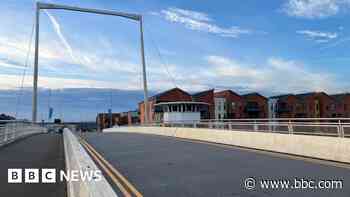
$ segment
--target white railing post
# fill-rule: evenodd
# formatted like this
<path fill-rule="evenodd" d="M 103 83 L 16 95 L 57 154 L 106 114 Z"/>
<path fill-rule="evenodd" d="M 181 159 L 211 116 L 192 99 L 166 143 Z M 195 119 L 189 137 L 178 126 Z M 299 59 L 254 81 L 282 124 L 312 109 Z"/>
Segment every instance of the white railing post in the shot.
<path fill-rule="evenodd" d="M 253 128 L 254 126 L 254 131 L 257 132 L 258 130 L 258 126 L 256 120 L 255 119 L 254 124 Z"/>
<path fill-rule="evenodd" d="M 339 120 L 338 123 L 337 132 L 338 130 L 338 137 L 344 137 L 344 129 L 341 123 L 341 120 Z"/>
<path fill-rule="evenodd" d="M 210 120 L 208 123 L 209 128 L 212 129 L 213 127 L 212 123 L 211 122 Z"/>
<path fill-rule="evenodd" d="M 4 127 L 4 141 L 5 143 L 8 139 L 8 129 L 6 125 Z"/>
<path fill-rule="evenodd" d="M 10 129 L 11 136 L 10 140 L 11 140 L 15 139 L 16 135 L 16 132 L 14 128 L 13 124 L 10 124 L 9 130 Z"/>
<path fill-rule="evenodd" d="M 232 126 L 231 122 L 229 122 L 228 127 L 229 130 L 232 130 Z"/>
<path fill-rule="evenodd" d="M 291 120 L 289 120 L 288 125 L 288 132 L 289 134 L 293 134 L 294 130 L 293 132 L 293 126 Z"/>

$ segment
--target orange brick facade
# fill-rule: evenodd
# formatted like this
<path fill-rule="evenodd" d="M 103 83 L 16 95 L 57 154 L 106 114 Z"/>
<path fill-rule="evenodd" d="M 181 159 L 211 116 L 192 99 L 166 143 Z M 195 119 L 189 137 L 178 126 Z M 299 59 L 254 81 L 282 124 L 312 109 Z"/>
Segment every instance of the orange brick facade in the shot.
<path fill-rule="evenodd" d="M 348 106 L 350 106 L 350 94 L 329 95 L 323 92 L 311 92 L 313 93 L 299 94 L 294 95 L 292 94 L 288 95 L 284 95 L 272 97 L 269 99 L 276 99 L 277 102 L 276 105 L 277 106 L 274 112 L 276 114 L 276 118 L 343 118 L 350 117 L 350 110 Z"/>
<path fill-rule="evenodd" d="M 154 96 L 150 97 L 148 101 L 149 107 L 149 113 L 150 121 L 154 121 L 155 119 L 155 111 L 154 105 L 161 102 L 167 102 L 186 101 L 192 101 L 192 96 L 188 93 L 184 91 L 179 88 L 176 88 L 172 89 Z M 144 102 L 139 103 L 140 120 L 141 124 L 145 123 L 145 119 Z"/>
<path fill-rule="evenodd" d="M 150 112 L 149 116 L 151 121 L 155 120 L 155 109 L 154 105 L 161 102 L 195 101 L 209 103 L 209 110 L 200 118 L 205 119 L 215 119 L 216 108 L 215 107 L 216 98 L 224 98 L 226 114 L 223 118 L 228 119 L 253 118 L 273 118 L 269 115 L 274 112 L 275 118 L 337 118 L 346 117 L 350 118 L 350 93 L 333 95 L 329 95 L 323 92 L 314 92 L 302 94 L 292 94 L 270 97 L 269 99 L 257 93 L 253 93 L 242 95 L 240 95 L 230 90 L 226 90 L 218 92 L 214 92 L 214 90 L 209 90 L 197 93 L 192 95 L 178 88 L 175 88 L 149 98 L 149 106 Z M 144 124 L 144 104 L 142 101 L 139 105 L 140 122 Z M 272 109 L 269 102 L 276 99 L 275 108 Z"/>
<path fill-rule="evenodd" d="M 193 95 L 192 96 L 193 101 L 200 102 L 208 103 L 209 104 L 209 108 L 208 113 L 206 113 L 202 114 L 202 119 L 213 119 L 215 116 L 215 110 L 214 95 L 214 91 L 212 88 L 211 90 L 200 92 Z"/>
<path fill-rule="evenodd" d="M 268 99 L 265 97 L 257 93 L 249 93 L 251 94 L 242 95 L 242 96 L 244 100 L 244 118 L 267 118 L 268 116 Z"/>
<path fill-rule="evenodd" d="M 225 118 L 231 119 L 244 118 L 244 101 L 243 97 L 234 92 L 230 90 L 223 90 L 225 91 L 215 92 L 215 98 L 224 98 L 226 101 L 227 117 Z"/>

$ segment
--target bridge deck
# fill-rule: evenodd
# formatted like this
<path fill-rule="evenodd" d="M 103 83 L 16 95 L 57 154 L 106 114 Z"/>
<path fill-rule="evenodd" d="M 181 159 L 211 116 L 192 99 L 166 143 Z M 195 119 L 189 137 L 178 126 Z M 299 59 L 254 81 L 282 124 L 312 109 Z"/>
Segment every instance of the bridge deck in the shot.
<path fill-rule="evenodd" d="M 350 190 L 350 169 L 331 166 L 320 163 L 314 163 L 309 161 L 285 157 L 272 154 L 267 154 L 230 147 L 221 146 L 210 144 L 186 141 L 173 138 L 152 135 L 125 133 L 90 133 L 86 135 L 87 141 L 99 152 L 118 170 L 145 196 L 159 197 L 166 196 L 193 196 L 305 196 L 309 197 L 330 196 L 349 196 Z M 323 190 L 286 190 L 282 191 L 255 189 L 257 190 L 248 191 L 244 189 L 243 184 L 244 179 L 250 177 L 254 177 L 258 179 L 287 179 L 292 181 L 294 178 L 319 180 L 328 179 L 343 180 L 343 189 Z"/>
<path fill-rule="evenodd" d="M 7 183 L 7 170 L 10 168 L 54 168 L 57 170 L 64 170 L 65 166 L 64 159 L 64 154 L 63 139 L 62 135 L 56 134 L 38 134 L 20 140 L 3 147 L 0 147 L 0 196 L 22 197 L 27 196 L 63 197 L 66 196 L 66 182 L 58 182 L 54 184 L 42 184 L 44 183 L 26 184 L 22 183 L 12 184 Z"/>

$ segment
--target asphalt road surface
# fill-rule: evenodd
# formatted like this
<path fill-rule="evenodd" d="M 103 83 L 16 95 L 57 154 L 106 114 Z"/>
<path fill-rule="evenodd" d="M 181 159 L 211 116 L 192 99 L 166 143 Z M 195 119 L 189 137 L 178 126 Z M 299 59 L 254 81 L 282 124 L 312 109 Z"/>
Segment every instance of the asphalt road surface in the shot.
<path fill-rule="evenodd" d="M 87 133 L 86 140 L 100 153 L 140 191 L 145 197 L 200 197 L 207 196 L 214 197 L 218 196 L 253 197 L 287 196 L 328 197 L 350 197 L 350 168 L 327 165 L 321 161 L 311 162 L 307 160 L 291 158 L 275 154 L 253 151 L 227 146 L 187 141 L 179 139 L 161 136 L 143 134 L 121 133 Z M 298 181 L 305 180 L 315 181 L 316 185 L 320 181 L 341 180 L 342 189 L 272 189 L 262 189 L 259 181 L 264 180 L 283 180 L 290 181 L 290 185 L 294 185 L 294 178 Z M 245 189 L 244 180 L 248 178 L 255 178 L 255 188 L 249 190 Z M 248 186 L 252 186 L 252 182 L 248 182 Z M 117 192 L 117 187 L 111 184 Z M 301 187 L 296 181 L 297 187 Z"/>
<path fill-rule="evenodd" d="M 59 134 L 37 134 L 20 140 L 19 140 L 0 148 L 0 196 L 3 197 L 66 197 L 66 182 L 58 182 L 53 184 L 35 183 L 28 184 L 22 183 L 8 183 L 8 168 L 18 168 L 22 169 L 27 168 L 54 168 L 57 170 L 64 170 L 65 168 L 63 137 Z"/>

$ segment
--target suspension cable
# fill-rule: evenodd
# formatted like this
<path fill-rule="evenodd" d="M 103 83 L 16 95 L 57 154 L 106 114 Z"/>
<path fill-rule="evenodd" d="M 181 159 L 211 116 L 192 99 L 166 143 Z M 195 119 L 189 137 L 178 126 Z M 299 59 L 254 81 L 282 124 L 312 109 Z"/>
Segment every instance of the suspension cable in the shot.
<path fill-rule="evenodd" d="M 167 74 L 170 79 L 171 83 L 173 83 L 174 87 L 178 87 L 177 86 L 174 76 L 170 73 L 168 66 L 169 65 L 168 63 L 163 57 L 160 51 L 158 46 L 153 38 L 152 33 L 148 28 L 149 27 L 145 25 L 146 28 L 145 29 L 149 34 L 151 39 L 151 43 L 152 43 L 157 52 L 157 54 L 161 62 L 161 64 L 165 70 Z"/>
<path fill-rule="evenodd" d="M 20 104 L 22 95 L 23 95 L 24 83 L 25 78 L 29 60 L 32 47 L 32 43 L 34 32 L 35 24 L 34 20 L 33 20 L 31 32 L 29 40 L 29 42 L 26 57 L 24 66 L 22 74 L 22 77 L 20 81 L 20 88 L 17 95 L 16 100 L 16 105 L 15 118 L 18 119 L 19 109 Z"/>

